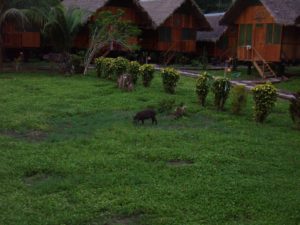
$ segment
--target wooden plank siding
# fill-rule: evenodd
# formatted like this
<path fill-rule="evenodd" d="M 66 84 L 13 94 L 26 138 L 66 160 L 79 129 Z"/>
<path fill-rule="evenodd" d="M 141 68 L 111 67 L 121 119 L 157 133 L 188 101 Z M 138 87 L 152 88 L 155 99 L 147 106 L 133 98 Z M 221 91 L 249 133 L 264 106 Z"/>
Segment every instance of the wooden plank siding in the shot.
<path fill-rule="evenodd" d="M 266 34 L 267 24 L 275 24 L 275 21 L 268 11 L 266 10 L 264 6 L 260 5 L 256 5 L 254 6 L 250 6 L 244 10 L 236 22 L 239 26 L 239 44 L 240 41 L 241 25 L 252 25 L 252 35 L 251 39 L 250 48 L 243 44 L 238 46 L 237 55 L 239 60 L 249 61 L 256 60 L 258 56 L 257 56 L 252 48 L 255 48 L 259 53 L 266 61 L 270 61 L 275 62 L 280 61 L 281 49 L 281 43 L 275 44 L 266 44 Z"/>
<path fill-rule="evenodd" d="M 258 52 L 266 61 L 271 62 L 279 62 L 283 60 L 289 61 L 292 60 L 300 60 L 300 28 L 295 26 L 285 26 L 277 24 L 274 19 L 271 15 L 263 5 L 254 5 L 246 8 L 239 17 L 236 22 L 239 27 L 239 36 L 237 52 L 238 59 L 242 61 L 254 61 L 259 59 L 258 55 L 254 52 Z M 252 33 L 251 42 L 247 48 L 247 44 L 241 44 L 241 31 L 243 31 L 242 26 L 245 25 L 252 25 Z M 273 27 L 273 33 L 276 25 L 280 31 L 280 40 L 277 40 L 277 42 L 272 42 L 268 41 L 268 27 Z"/>
<path fill-rule="evenodd" d="M 289 61 L 300 60 L 300 27 L 292 26 L 285 26 L 287 27 L 283 27 L 282 44 L 281 54 L 281 58 L 286 61 Z"/>
<path fill-rule="evenodd" d="M 22 32 L 17 30 L 14 24 L 10 23 L 11 24 L 5 24 L 3 28 L 3 44 L 5 48 L 39 48 L 40 46 L 41 41 L 40 34 L 39 32 L 25 32 L 27 31 Z"/>
<path fill-rule="evenodd" d="M 236 57 L 237 51 L 237 40 L 238 32 L 237 27 L 233 26 L 232 26 L 228 28 L 227 29 L 223 35 L 216 42 L 210 41 L 199 41 L 197 44 L 197 51 L 199 55 L 203 55 L 203 52 L 206 51 L 207 56 L 210 58 L 214 58 L 222 60 L 225 60 L 231 57 Z"/>
<path fill-rule="evenodd" d="M 143 35 L 142 35 L 140 44 L 143 49 L 157 51 L 167 51 L 169 50 L 181 52 L 185 52 L 187 53 L 196 51 L 196 35 L 198 24 L 196 18 L 192 15 L 178 13 L 174 13 L 159 27 L 161 28 L 166 28 L 170 29 L 171 35 L 171 41 L 161 41 L 159 37 L 159 30 L 143 30 Z M 182 36 L 183 36 L 184 29 L 189 29 L 189 32 L 193 33 L 193 40 L 183 40 Z"/>

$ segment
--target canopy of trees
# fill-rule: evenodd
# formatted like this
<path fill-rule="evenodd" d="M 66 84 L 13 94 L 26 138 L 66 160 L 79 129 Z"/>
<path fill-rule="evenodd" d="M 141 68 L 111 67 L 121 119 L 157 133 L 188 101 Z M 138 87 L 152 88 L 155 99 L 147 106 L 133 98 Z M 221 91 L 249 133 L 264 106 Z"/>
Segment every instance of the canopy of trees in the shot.
<path fill-rule="evenodd" d="M 205 13 L 214 12 L 222 12 L 227 10 L 230 5 L 235 1 L 233 0 L 196 0 L 196 1 L 199 5 L 201 9 L 203 9 Z"/>

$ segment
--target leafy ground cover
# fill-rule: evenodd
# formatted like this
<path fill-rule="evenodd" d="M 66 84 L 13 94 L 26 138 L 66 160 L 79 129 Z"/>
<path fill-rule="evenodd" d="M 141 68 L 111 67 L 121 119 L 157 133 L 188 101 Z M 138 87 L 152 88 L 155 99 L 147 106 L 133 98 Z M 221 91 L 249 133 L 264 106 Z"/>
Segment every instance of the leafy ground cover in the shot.
<path fill-rule="evenodd" d="M 64 77 L 53 74 L 16 74 L 9 73 L 0 75 L 0 100 L 1 104 L 0 125 L 0 208 L 1 212 L 0 224 L 11 225 L 52 225 L 63 224 L 67 225 L 142 224 L 148 225 L 251 224 L 267 225 L 300 224 L 300 172 L 299 131 L 295 130 L 288 114 L 288 102 L 279 100 L 274 111 L 263 125 L 253 122 L 252 108 L 253 103 L 250 97 L 245 113 L 240 116 L 233 116 L 230 112 L 230 102 L 226 103 L 226 111 L 218 112 L 213 107 L 213 95 L 209 95 L 207 108 L 201 108 L 196 97 L 194 79 L 181 77 L 175 95 L 164 94 L 160 76 L 156 74 L 152 86 L 146 90 L 140 83 L 134 93 L 124 93 L 117 89 L 115 84 L 109 81 L 98 79 L 93 75 L 85 77 Z M 177 104 L 184 103 L 188 110 L 188 115 L 178 121 L 166 114 L 158 114 L 158 125 L 151 125 L 150 121 L 143 126 L 132 124 L 132 117 L 137 111 L 149 107 L 157 107 L 159 101 L 167 99 L 175 99 Z"/>

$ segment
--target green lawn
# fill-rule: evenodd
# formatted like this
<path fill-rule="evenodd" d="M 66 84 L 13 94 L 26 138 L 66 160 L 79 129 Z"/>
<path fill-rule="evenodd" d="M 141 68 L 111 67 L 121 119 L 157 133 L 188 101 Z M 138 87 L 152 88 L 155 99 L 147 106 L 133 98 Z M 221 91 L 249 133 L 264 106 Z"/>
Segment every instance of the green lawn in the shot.
<path fill-rule="evenodd" d="M 35 74 L 0 74 L 0 100 L 1 104 L 0 125 L 0 225 L 112 225 L 116 224 L 171 225 L 298 225 L 300 221 L 300 132 L 294 129 L 288 113 L 288 102 L 280 100 L 265 124 L 261 125 L 253 122 L 252 115 L 252 101 L 250 97 L 246 111 L 241 117 L 230 114 L 229 103 L 225 112 L 216 112 L 212 104 L 213 100 L 210 94 L 208 101 L 208 106 L 205 110 L 198 105 L 194 90 L 195 80 L 190 78 L 181 78 L 176 95 L 165 94 L 162 90 L 160 77 L 157 75 L 150 89 L 146 89 L 139 85 L 134 93 L 124 93 L 118 90 L 112 82 L 98 79 L 92 75 L 85 77 L 64 77 L 59 75 Z M 151 125 L 149 120 L 144 126 L 132 124 L 132 116 L 138 111 L 150 106 L 155 106 L 163 99 L 176 99 L 176 103 L 184 102 L 188 109 L 188 116 L 175 121 L 168 115 L 158 115 L 158 125 Z"/>
<path fill-rule="evenodd" d="M 295 76 L 290 78 L 288 79 L 290 80 L 277 84 L 276 83 L 276 87 L 283 90 L 293 92 L 299 92 L 300 90 L 300 76 Z"/>

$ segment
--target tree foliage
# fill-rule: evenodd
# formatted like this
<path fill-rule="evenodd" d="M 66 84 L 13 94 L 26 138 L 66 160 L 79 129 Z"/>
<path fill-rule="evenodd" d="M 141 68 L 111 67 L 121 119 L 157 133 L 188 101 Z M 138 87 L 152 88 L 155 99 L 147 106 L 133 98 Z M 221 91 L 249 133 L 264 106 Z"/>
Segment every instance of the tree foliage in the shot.
<path fill-rule="evenodd" d="M 200 7 L 205 13 L 214 12 L 222 12 L 226 11 L 231 4 L 235 0 L 196 0 L 196 1 Z"/>
<path fill-rule="evenodd" d="M 114 50 L 114 46 L 117 45 L 124 49 L 128 50 L 132 50 L 138 47 L 130 42 L 130 38 L 137 36 L 141 31 L 133 24 L 129 21 L 122 19 L 124 12 L 120 10 L 118 12 L 114 13 L 107 11 L 102 12 L 98 14 L 95 21 L 91 25 L 90 34 L 91 34 L 89 47 L 86 53 L 85 60 L 85 69 L 84 74 L 86 74 L 88 67 L 95 56 L 99 51 L 105 48 L 108 51 Z"/>
<path fill-rule="evenodd" d="M 58 51 L 67 52 L 71 49 L 73 42 L 81 27 L 83 26 L 86 15 L 84 11 L 78 8 L 67 8 L 60 4 L 55 7 L 53 7 L 45 13 L 46 17 L 45 18 L 46 22 L 42 31 L 42 32 L 46 39 L 48 39 Z"/>

